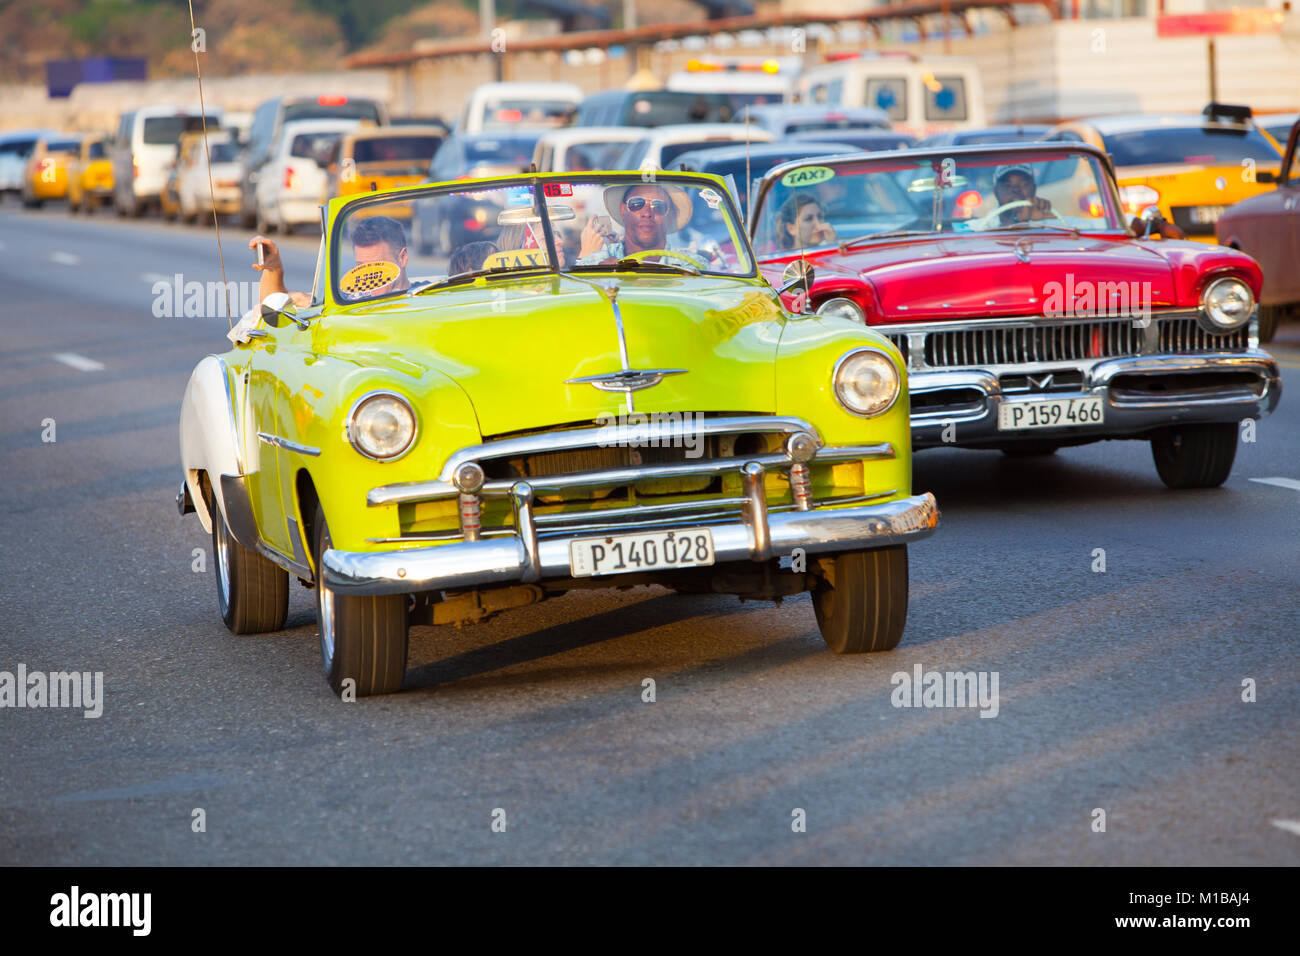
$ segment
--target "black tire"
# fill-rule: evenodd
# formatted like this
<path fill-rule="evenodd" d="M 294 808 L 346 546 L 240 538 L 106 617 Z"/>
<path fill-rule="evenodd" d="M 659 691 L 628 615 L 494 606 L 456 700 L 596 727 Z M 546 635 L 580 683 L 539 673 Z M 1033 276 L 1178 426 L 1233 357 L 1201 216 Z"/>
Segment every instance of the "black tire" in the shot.
<path fill-rule="evenodd" d="M 1167 487 L 1176 489 L 1217 487 L 1227 479 L 1235 459 L 1238 440 L 1238 423 L 1233 423 L 1175 425 L 1161 430 L 1151 440 L 1153 456 L 1158 474 Z"/>
<path fill-rule="evenodd" d="M 812 591 L 813 605 L 821 634 L 832 653 L 847 654 L 892 650 L 899 644 L 905 627 L 908 604 L 908 562 L 906 545 L 840 554 L 834 557 L 833 587 L 822 577 Z"/>
<path fill-rule="evenodd" d="M 244 548 L 232 535 L 220 510 L 212 504 L 212 544 L 220 614 L 225 625 L 233 634 L 250 634 L 282 630 L 287 616 L 289 585 L 288 573 L 260 554 Z"/>
<path fill-rule="evenodd" d="M 1060 446 L 1054 443 L 1046 441 L 1026 441 L 1017 444 L 1005 446 L 1001 449 L 1004 454 L 1013 457 L 1036 457 L 1049 456 L 1055 454 Z"/>
<path fill-rule="evenodd" d="M 1282 307 L 1281 306 L 1259 306 L 1258 327 L 1259 342 L 1264 343 L 1272 341 L 1277 331 L 1281 317 Z"/>
<path fill-rule="evenodd" d="M 336 593 L 322 585 L 321 556 L 330 546 L 329 530 L 323 512 L 318 505 L 315 518 L 316 598 L 323 668 L 331 688 L 340 696 L 344 695 L 346 679 L 354 681 L 356 697 L 400 691 L 405 674 L 408 649 L 407 599 L 405 595 L 349 596 Z"/>

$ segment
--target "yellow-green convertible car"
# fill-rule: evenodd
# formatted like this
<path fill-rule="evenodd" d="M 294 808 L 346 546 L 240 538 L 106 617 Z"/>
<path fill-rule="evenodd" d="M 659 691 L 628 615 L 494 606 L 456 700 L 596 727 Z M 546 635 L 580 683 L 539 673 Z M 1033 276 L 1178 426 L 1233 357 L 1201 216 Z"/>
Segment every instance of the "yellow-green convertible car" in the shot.
<path fill-rule="evenodd" d="M 221 617 L 232 633 L 270 632 L 284 626 L 290 576 L 315 589 L 324 667 L 331 688 L 344 697 L 397 691 L 405 674 L 409 626 L 469 623 L 578 588 L 659 584 L 683 592 L 726 593 L 770 601 L 809 590 L 821 633 L 833 652 L 891 650 L 903 635 L 908 597 L 907 543 L 932 533 L 939 517 L 933 495 L 913 495 L 905 365 L 886 337 L 841 317 L 790 314 L 760 273 L 731 195 L 721 179 L 690 173 L 523 175 L 392 190 L 333 200 L 323 210 L 324 237 L 308 306 L 276 292 L 232 330 L 233 350 L 200 361 L 183 396 L 180 436 L 184 484 L 176 500 L 182 514 L 193 510 L 213 540 Z M 474 210 L 473 241 L 419 255 L 408 235 L 413 219 L 438 218 Z M 787 283 L 808 282 L 796 264 Z"/>

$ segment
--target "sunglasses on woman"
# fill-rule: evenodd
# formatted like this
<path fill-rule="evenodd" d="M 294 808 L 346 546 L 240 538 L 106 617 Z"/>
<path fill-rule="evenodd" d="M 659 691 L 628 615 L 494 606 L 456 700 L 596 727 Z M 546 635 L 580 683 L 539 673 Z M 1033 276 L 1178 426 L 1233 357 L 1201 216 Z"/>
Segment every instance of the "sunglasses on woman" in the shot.
<path fill-rule="evenodd" d="M 639 211 L 649 202 L 651 212 L 656 215 L 665 215 L 668 209 L 668 202 L 661 200 L 648 200 L 643 197 L 633 197 L 626 200 L 625 204 L 628 209 L 633 212 Z"/>

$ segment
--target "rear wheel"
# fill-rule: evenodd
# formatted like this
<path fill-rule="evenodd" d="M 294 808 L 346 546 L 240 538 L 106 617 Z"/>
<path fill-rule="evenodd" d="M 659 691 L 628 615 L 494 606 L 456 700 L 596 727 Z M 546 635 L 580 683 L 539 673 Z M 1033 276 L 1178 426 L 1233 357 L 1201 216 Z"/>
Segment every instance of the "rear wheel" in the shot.
<path fill-rule="evenodd" d="M 1167 487 L 1178 489 L 1218 487 L 1227 479 L 1233 464 L 1237 448 L 1237 423 L 1177 425 L 1162 429 L 1151 440 L 1153 456 L 1158 474 Z"/>
<path fill-rule="evenodd" d="M 316 565 L 316 596 L 323 668 L 331 688 L 341 697 L 348 688 L 344 682 L 351 680 L 356 697 L 400 691 L 406 668 L 408 643 L 407 599 L 405 595 L 360 596 L 340 594 L 323 585 L 322 556 L 332 545 L 324 513 L 318 506 L 314 526 L 317 530 L 315 547 Z"/>
<path fill-rule="evenodd" d="M 835 555 L 829 578 L 823 576 L 814 587 L 812 596 L 816 617 L 822 637 L 832 652 L 849 654 L 890 650 L 898 645 L 905 627 L 908 602 L 908 565 L 906 545 L 895 546 Z"/>
<path fill-rule="evenodd" d="M 233 634 L 252 634 L 282 629 L 287 616 L 289 581 L 288 573 L 260 554 L 244 548 L 232 535 L 219 508 L 212 501 L 211 508 L 213 548 L 220 611 L 223 622 Z"/>

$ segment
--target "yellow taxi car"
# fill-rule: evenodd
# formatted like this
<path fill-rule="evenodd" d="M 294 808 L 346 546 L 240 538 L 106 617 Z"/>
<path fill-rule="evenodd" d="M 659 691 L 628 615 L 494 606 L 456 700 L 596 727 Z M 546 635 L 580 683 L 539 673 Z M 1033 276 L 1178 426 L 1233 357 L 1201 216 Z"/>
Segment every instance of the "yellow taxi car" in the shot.
<path fill-rule="evenodd" d="M 60 134 L 40 138 L 35 145 L 25 167 L 22 191 L 23 205 L 29 208 L 39 208 L 45 201 L 64 199 L 68 193 L 68 164 L 79 155 L 80 138 L 73 134 Z"/>
<path fill-rule="evenodd" d="M 70 213 L 82 212 L 91 213 L 100 205 L 106 205 L 112 202 L 113 179 L 111 163 L 107 153 L 107 138 L 103 136 L 88 136 L 82 140 L 78 156 L 67 164 L 68 208 Z"/>
<path fill-rule="evenodd" d="M 340 197 L 379 190 L 417 185 L 427 178 L 432 159 L 446 137 L 446 131 L 436 126 L 420 126 L 380 127 L 364 125 L 341 138 L 337 153 L 329 164 L 329 196 Z"/>
<path fill-rule="evenodd" d="M 1273 188 L 1257 180 L 1258 171 L 1278 172 L 1283 154 L 1276 141 L 1252 122 L 1250 107 L 1210 103 L 1201 114 L 1141 114 L 1097 117 L 1058 124 L 1043 137 L 1047 140 L 1085 142 L 1106 150 L 1113 159 L 1124 212 L 1133 216 L 1150 206 L 1157 206 L 1164 219 L 1180 227 L 1189 239 L 1214 243 L 1216 220 L 1233 204 Z"/>

